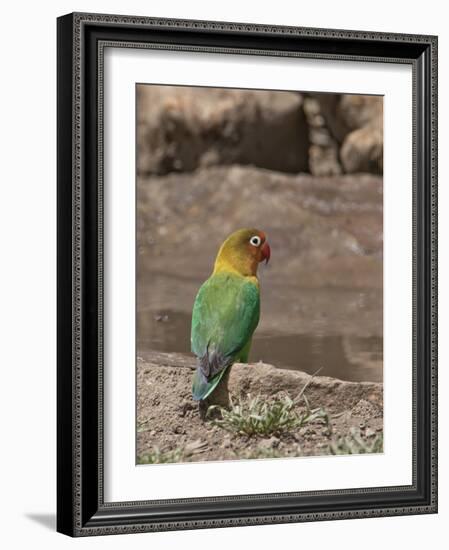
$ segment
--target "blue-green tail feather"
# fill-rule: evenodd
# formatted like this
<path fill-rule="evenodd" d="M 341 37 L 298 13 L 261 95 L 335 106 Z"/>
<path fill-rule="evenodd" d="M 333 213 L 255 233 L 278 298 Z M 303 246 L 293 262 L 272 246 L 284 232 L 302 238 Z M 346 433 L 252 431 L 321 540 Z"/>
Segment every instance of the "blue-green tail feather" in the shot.
<path fill-rule="evenodd" d="M 227 370 L 227 368 L 223 369 L 212 378 L 208 381 L 201 371 L 202 370 L 198 367 L 194 374 L 192 386 L 192 393 L 194 401 L 200 401 L 206 399 L 212 392 L 217 386 L 220 381 Z"/>

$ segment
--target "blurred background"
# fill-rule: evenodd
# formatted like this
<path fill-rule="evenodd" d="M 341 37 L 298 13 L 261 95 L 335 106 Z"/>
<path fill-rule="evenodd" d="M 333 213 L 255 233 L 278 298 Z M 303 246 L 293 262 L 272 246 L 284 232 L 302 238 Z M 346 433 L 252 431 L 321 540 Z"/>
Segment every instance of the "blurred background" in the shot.
<path fill-rule="evenodd" d="M 261 287 L 261 320 L 254 336 L 250 360 L 303 371 L 350 380 L 382 381 L 382 334 L 383 318 L 382 295 L 383 197 L 382 169 L 383 147 L 383 98 L 370 96 L 144 85 L 137 86 L 137 354 L 144 357 L 147 350 L 190 353 L 190 323 L 192 306 L 200 284 L 210 275 L 218 248 L 226 237 L 238 228 L 255 226 L 267 233 L 272 252 L 270 264 L 259 268 Z"/>

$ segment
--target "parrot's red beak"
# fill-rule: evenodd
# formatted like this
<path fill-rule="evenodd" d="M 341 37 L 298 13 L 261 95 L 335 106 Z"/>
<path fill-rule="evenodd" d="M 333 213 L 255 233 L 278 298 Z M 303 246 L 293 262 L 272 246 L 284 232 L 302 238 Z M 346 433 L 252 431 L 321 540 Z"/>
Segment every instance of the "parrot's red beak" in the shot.
<path fill-rule="evenodd" d="M 262 256 L 260 261 L 264 261 L 264 259 L 267 265 L 270 259 L 271 251 L 269 244 L 266 241 L 265 242 L 261 248 L 261 252 Z"/>

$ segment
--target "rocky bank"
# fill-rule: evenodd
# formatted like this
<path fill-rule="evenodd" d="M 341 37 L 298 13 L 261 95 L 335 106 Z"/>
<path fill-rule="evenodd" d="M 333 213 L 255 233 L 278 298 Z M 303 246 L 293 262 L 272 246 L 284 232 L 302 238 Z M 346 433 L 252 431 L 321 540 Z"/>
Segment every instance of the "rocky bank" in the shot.
<path fill-rule="evenodd" d="M 138 85 L 137 90 L 137 144 L 137 170 L 142 175 L 154 174 L 161 175 L 172 172 L 190 172 L 198 168 L 231 164 L 252 165 L 272 170 L 291 173 L 308 172 L 316 176 L 332 176 L 347 173 L 369 172 L 381 175 L 383 167 L 383 99 L 379 96 L 283 91 L 144 85 Z"/>

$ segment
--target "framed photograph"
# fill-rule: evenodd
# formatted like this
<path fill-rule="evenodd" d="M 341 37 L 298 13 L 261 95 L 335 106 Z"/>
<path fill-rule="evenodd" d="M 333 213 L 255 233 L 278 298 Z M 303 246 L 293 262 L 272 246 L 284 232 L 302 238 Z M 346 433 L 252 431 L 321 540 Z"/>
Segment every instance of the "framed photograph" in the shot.
<path fill-rule="evenodd" d="M 427 513 L 437 512 L 437 37 L 78 13 L 58 18 L 58 532 L 79 536 Z"/>

